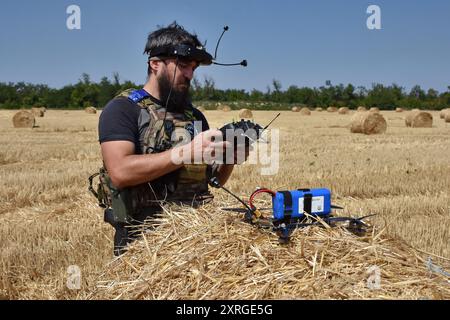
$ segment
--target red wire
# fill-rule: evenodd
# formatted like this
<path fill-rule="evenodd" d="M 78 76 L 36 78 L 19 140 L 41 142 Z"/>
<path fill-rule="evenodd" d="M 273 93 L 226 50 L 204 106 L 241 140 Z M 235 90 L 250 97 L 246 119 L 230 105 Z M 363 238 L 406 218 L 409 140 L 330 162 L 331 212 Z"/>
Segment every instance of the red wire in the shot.
<path fill-rule="evenodd" d="M 254 197 L 259 194 L 262 193 L 268 193 L 272 195 L 273 198 L 275 196 L 275 192 L 269 189 L 265 188 L 260 188 L 262 189 L 255 190 L 251 195 L 249 199 L 249 205 L 252 209 L 256 209 L 256 208 L 253 204 Z"/>

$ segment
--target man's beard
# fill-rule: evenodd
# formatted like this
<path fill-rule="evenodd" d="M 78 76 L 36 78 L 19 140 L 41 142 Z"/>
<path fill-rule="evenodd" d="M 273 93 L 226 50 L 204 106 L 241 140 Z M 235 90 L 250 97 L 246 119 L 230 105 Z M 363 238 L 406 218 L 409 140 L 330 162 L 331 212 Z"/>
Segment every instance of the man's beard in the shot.
<path fill-rule="evenodd" d="M 190 82 L 187 80 L 184 88 L 177 88 L 175 83 L 171 92 L 172 82 L 166 73 L 158 78 L 158 82 L 160 95 L 160 100 L 164 108 L 170 93 L 170 97 L 168 102 L 167 111 L 172 112 L 183 113 L 185 109 L 191 102 L 189 90 L 190 86 Z"/>

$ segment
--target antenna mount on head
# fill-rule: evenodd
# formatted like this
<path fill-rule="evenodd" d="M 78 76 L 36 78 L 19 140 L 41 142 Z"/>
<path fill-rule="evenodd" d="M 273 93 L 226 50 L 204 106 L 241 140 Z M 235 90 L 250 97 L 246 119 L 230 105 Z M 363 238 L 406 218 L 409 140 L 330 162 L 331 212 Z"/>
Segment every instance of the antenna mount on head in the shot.
<path fill-rule="evenodd" d="M 229 30 L 229 28 L 228 26 L 224 26 L 222 33 L 216 45 L 213 61 L 213 64 L 217 65 L 226 66 L 233 66 L 240 65 L 246 67 L 248 66 L 247 60 L 242 60 L 241 62 L 237 63 L 230 63 L 226 64 L 224 63 L 220 63 L 215 61 L 217 57 L 217 51 L 221 40 L 225 32 Z"/>

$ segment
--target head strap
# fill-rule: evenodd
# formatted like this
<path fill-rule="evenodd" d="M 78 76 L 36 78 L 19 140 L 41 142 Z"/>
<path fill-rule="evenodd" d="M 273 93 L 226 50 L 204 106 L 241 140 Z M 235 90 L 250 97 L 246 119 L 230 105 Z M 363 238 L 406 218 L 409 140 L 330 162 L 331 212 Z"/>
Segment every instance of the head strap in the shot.
<path fill-rule="evenodd" d="M 180 44 L 178 45 L 168 45 L 155 48 L 151 50 L 149 56 L 149 60 L 156 60 L 152 58 L 173 57 L 178 57 L 190 60 L 196 61 L 202 65 L 208 65 L 212 64 L 213 57 L 206 51 L 204 47 L 200 46 L 196 47 L 185 44 Z"/>

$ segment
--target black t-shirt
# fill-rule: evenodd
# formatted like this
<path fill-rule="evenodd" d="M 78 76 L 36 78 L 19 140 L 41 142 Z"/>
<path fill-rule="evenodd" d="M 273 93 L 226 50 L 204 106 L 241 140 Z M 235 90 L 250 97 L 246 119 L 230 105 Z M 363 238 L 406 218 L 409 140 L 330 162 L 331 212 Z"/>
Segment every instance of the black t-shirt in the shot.
<path fill-rule="evenodd" d="M 124 97 L 119 97 L 111 100 L 105 107 L 100 115 L 98 128 L 99 134 L 99 142 L 102 143 L 108 141 L 129 141 L 135 144 L 135 153 L 140 154 L 142 153 L 139 141 L 140 133 L 138 124 L 141 108 L 135 103 Z M 194 108 L 193 111 L 194 117 L 202 121 L 202 131 L 205 131 L 209 129 L 209 125 L 204 115 L 198 109 Z M 153 97 L 151 97 L 152 101 L 160 105 L 161 105 L 160 101 Z"/>

